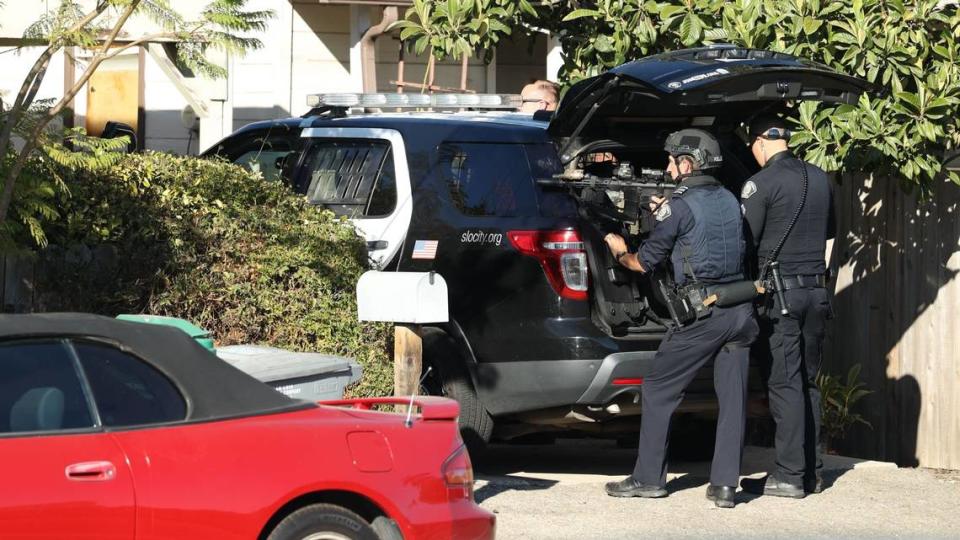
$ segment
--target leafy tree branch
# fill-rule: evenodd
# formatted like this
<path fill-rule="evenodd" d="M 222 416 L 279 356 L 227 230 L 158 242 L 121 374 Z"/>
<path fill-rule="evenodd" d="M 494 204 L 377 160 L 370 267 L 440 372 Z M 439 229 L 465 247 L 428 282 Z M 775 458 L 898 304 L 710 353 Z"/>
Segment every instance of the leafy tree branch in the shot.
<path fill-rule="evenodd" d="M 23 39 L 46 44 L 23 80 L 15 100 L 7 107 L 0 103 L 0 176 L 3 180 L 0 196 L 0 242 L 10 234 L 11 226 L 8 221 L 18 181 L 37 152 L 47 152 L 47 148 L 57 148 L 59 157 L 63 158 L 64 145 L 56 146 L 63 137 L 50 128 L 52 121 L 61 116 L 103 63 L 132 48 L 154 41 L 172 41 L 176 43 L 180 61 L 195 72 L 212 77 L 225 76 L 225 70 L 207 59 L 206 52 L 212 49 L 235 53 L 262 47 L 262 43 L 249 34 L 264 30 L 273 12 L 246 10 L 247 0 L 211 0 L 201 12 L 197 21 L 188 20 L 170 6 L 169 0 L 99 0 L 90 11 L 85 11 L 79 0 L 61 0 L 54 8 L 45 13 L 25 30 Z M 38 93 L 52 61 L 56 55 L 70 48 L 77 48 L 93 52 L 85 68 L 61 98 L 39 109 L 35 106 Z M 128 40 L 120 40 L 121 35 L 131 18 L 142 15 L 155 24 L 162 30 Z M 68 133 L 66 137 L 76 139 L 76 133 Z M 35 240 L 42 241 L 41 237 L 34 235 Z M 19 139 L 19 148 L 13 143 Z M 89 146 L 83 150 L 89 153 Z"/>

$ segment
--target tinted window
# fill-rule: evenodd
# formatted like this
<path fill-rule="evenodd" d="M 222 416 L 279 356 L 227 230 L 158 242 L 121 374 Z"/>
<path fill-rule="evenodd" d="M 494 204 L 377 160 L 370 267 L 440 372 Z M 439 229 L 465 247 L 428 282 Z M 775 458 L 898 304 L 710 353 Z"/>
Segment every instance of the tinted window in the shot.
<path fill-rule="evenodd" d="M 546 179 L 562 172 L 563 168 L 556 151 L 551 144 L 530 144 L 524 146 L 533 179 Z M 540 212 L 543 217 L 577 217 L 577 204 L 567 191 L 563 190 L 537 186 L 540 200 Z"/>
<path fill-rule="evenodd" d="M 537 191 L 523 144 L 444 143 L 439 147 L 439 170 L 442 178 L 446 183 L 453 203 L 464 214 L 474 216 L 494 216 L 505 217 L 538 215 Z"/>
<path fill-rule="evenodd" d="M 390 215 L 396 207 L 397 197 L 397 190 L 392 150 L 388 150 L 378 178 L 375 183 L 372 195 L 365 215 L 368 217 L 383 216 Z"/>
<path fill-rule="evenodd" d="M 0 345 L 0 433 L 51 431 L 86 428 L 94 425 L 69 346 L 60 341 L 20 341 Z"/>
<path fill-rule="evenodd" d="M 150 424 L 182 420 L 186 414 L 185 401 L 169 379 L 147 363 L 112 347 L 93 343 L 76 342 L 75 347 L 93 393 L 102 424 L 115 427 Z"/>
<path fill-rule="evenodd" d="M 389 215 L 395 209 L 397 197 L 394 162 L 390 145 L 386 140 L 330 140 L 317 139 L 310 147 L 305 158 L 297 183 L 298 190 L 306 195 L 311 203 L 321 205 L 340 215 L 351 217 L 376 217 Z"/>

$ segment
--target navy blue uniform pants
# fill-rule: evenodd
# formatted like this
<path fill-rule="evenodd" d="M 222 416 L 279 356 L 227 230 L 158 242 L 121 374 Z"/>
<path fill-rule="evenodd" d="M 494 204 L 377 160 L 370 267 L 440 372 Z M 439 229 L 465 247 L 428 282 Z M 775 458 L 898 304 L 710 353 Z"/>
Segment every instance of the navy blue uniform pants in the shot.
<path fill-rule="evenodd" d="M 745 428 L 749 349 L 759 332 L 752 304 L 748 303 L 726 308 L 714 307 L 710 316 L 681 329 L 669 331 L 657 352 L 650 375 L 645 378 L 642 390 L 642 414 L 638 456 L 633 477 L 643 484 L 663 487 L 666 483 L 668 439 L 672 414 L 683 399 L 684 392 L 702 366 L 710 360 L 714 359 L 714 384 L 719 403 L 719 413 L 715 449 L 711 472 L 711 484 L 723 486 L 737 486 L 739 478 Z"/>
<path fill-rule="evenodd" d="M 783 292 L 790 314 L 781 316 L 779 300 L 773 295 L 773 307 L 761 321 L 763 337 L 759 344 L 761 349 L 768 348 L 767 363 L 770 410 L 776 424 L 775 446 L 776 460 L 776 474 L 780 480 L 802 487 L 804 479 L 812 482 L 818 469 L 822 468 L 819 440 L 821 417 L 821 395 L 816 379 L 822 361 L 822 346 L 828 319 L 833 316 L 826 288 L 799 288 Z"/>

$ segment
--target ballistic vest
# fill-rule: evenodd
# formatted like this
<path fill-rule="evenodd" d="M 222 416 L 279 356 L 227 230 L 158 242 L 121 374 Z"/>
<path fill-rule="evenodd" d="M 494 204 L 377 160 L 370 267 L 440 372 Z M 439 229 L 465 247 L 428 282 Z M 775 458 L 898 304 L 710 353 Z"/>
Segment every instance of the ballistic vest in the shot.
<path fill-rule="evenodd" d="M 744 279 L 745 242 L 741 209 L 738 199 L 712 176 L 700 175 L 686 178 L 674 193 L 672 198 L 680 198 L 690 207 L 694 224 L 686 231 L 681 231 L 671 255 L 677 283 L 696 281 L 707 283 L 725 283 Z"/>

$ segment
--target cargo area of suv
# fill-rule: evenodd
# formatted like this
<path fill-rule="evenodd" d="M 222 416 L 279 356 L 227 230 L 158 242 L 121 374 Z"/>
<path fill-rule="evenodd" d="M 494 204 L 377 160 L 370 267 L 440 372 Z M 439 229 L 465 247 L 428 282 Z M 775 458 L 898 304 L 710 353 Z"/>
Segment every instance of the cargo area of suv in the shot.
<path fill-rule="evenodd" d="M 852 104 L 870 85 L 802 59 L 773 52 L 720 46 L 650 56 L 573 85 L 565 94 L 556 113 L 546 117 L 482 112 L 352 114 L 335 110 L 309 117 L 251 125 L 209 152 L 230 157 L 248 150 L 253 137 L 270 140 L 279 136 L 284 152 L 273 165 L 287 182 L 313 202 L 350 218 L 367 240 L 373 265 L 384 271 L 437 272 L 449 288 L 450 323 L 423 326 L 425 375 L 422 392 L 450 396 L 460 401 L 463 436 L 474 449 L 492 438 L 509 439 L 540 432 L 574 431 L 599 436 L 619 436 L 639 430 L 639 394 L 669 320 L 656 286 L 665 269 L 633 276 L 614 261 L 601 238 L 613 231 L 640 242 L 653 224 L 621 190 L 565 187 L 564 179 L 630 177 L 630 171 L 664 168 L 663 142 L 670 132 L 692 126 L 712 131 L 720 140 L 725 161 L 717 176 L 734 193 L 756 168 L 738 132 L 740 124 L 761 111 L 785 111 L 804 100 Z M 712 368 L 708 364 L 689 388 L 679 411 L 694 418 L 716 415 Z M 763 389 L 754 370 L 750 388 L 754 414 L 762 412 Z"/>

